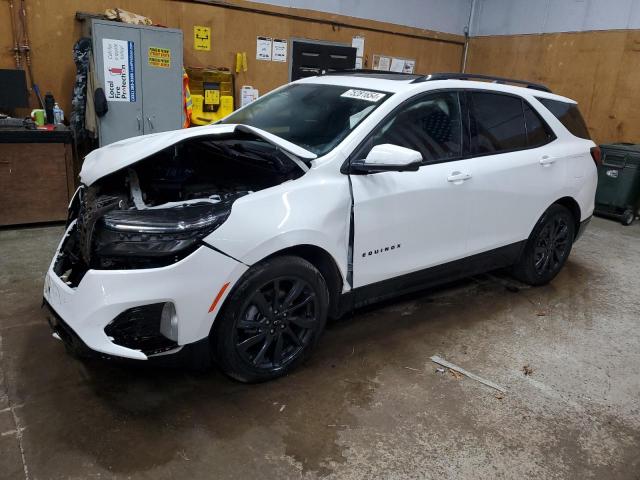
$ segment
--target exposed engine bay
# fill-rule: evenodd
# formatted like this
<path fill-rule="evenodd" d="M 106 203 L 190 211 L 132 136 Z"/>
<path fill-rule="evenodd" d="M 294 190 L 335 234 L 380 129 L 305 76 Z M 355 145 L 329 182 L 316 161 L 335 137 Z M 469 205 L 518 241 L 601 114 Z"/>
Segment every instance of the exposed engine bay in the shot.
<path fill-rule="evenodd" d="M 222 224 L 229 216 L 233 202 L 244 196 L 300 177 L 309 169 L 300 159 L 272 144 L 248 133 L 236 132 L 228 135 L 204 136 L 188 139 L 157 152 L 138 162 L 104 177 L 87 187 L 80 187 L 70 206 L 68 225 L 73 223 L 54 266 L 56 272 L 69 286 L 77 286 L 88 269 L 126 269 L 162 267 L 176 262 L 188 255 L 201 245 L 202 239 Z"/>

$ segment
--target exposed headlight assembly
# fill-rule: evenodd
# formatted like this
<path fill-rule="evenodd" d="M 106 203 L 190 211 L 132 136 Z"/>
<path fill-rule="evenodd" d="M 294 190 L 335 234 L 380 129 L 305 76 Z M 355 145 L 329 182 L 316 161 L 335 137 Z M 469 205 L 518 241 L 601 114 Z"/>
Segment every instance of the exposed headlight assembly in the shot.
<path fill-rule="evenodd" d="M 105 214 L 102 219 L 102 228 L 97 230 L 95 238 L 95 249 L 101 268 L 149 268 L 171 264 L 193 252 L 200 245 L 200 240 L 220 226 L 229 216 L 232 206 L 225 202 L 215 204 L 194 204 L 164 209 L 130 210 L 113 210 Z"/>

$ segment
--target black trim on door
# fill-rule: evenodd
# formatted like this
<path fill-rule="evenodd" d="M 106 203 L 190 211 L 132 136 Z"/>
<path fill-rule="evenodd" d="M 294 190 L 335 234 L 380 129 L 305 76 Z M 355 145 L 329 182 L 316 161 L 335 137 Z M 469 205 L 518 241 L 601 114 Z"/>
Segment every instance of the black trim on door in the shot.
<path fill-rule="evenodd" d="M 478 88 L 445 88 L 430 90 L 418 94 L 405 100 L 398 105 L 381 120 L 366 136 L 343 163 L 340 170 L 344 174 L 350 174 L 350 165 L 360 151 L 376 132 L 379 126 L 385 122 L 408 104 L 413 102 L 428 94 L 454 91 L 458 93 L 461 111 L 463 134 L 463 142 L 462 155 L 455 157 L 424 163 L 420 167 L 472 158 L 509 153 L 526 150 L 530 150 L 553 143 L 557 138 L 555 132 L 541 115 L 538 109 L 530 104 L 525 98 L 519 95 L 510 93 Z M 552 131 L 553 137 L 547 143 L 536 145 L 531 145 L 521 148 L 498 151 L 499 152 L 475 153 L 472 152 L 471 143 L 471 121 L 472 123 L 470 104 L 468 97 L 472 92 L 491 93 L 514 97 L 520 99 L 522 103 L 524 113 L 524 104 L 528 105 L 540 119 L 548 130 Z"/>
<path fill-rule="evenodd" d="M 465 158 L 477 158 L 535 149 L 549 144 L 558 139 L 556 133 L 548 124 L 540 114 L 538 110 L 534 107 L 523 97 L 519 95 L 505 92 L 481 89 L 465 89 L 461 91 L 461 97 L 464 97 L 463 104 L 467 111 L 466 115 L 468 124 L 467 127 L 468 148 Z M 543 124 L 546 129 L 552 133 L 552 138 L 544 143 L 532 145 L 527 144 L 527 146 L 490 152 L 483 152 L 481 153 L 473 151 L 473 144 L 471 136 L 471 125 L 475 120 L 472 115 L 472 108 L 473 102 L 470 97 L 474 93 L 485 93 L 506 96 L 516 98 L 520 100 L 524 123 L 526 128 L 526 122 L 524 114 L 524 108 L 525 104 L 530 108 Z M 528 131 L 527 133 L 527 143 L 528 141 Z"/>
<path fill-rule="evenodd" d="M 344 314 L 353 309 L 375 303 L 409 293 L 448 283 L 456 280 L 512 265 L 519 259 L 526 244 L 527 240 L 523 240 L 512 244 L 439 265 L 431 267 L 408 274 L 356 288 L 340 297 L 340 315 Z"/>
<path fill-rule="evenodd" d="M 351 174 L 350 168 L 352 160 L 359 160 L 357 156 L 360 152 L 376 133 L 380 127 L 393 116 L 395 115 L 408 104 L 413 103 L 428 95 L 439 93 L 454 92 L 458 94 L 458 100 L 461 111 L 461 115 L 464 115 L 463 110 L 462 97 L 463 97 L 461 89 L 453 88 L 446 88 L 442 89 L 435 89 L 422 92 L 407 99 L 398 105 L 381 120 L 366 136 L 351 153 L 341 166 L 340 172 L 347 175 Z M 455 157 L 448 158 L 436 161 L 425 162 L 420 165 L 420 167 L 464 159 L 468 157 L 468 149 L 469 143 L 468 130 L 465 130 L 464 122 L 463 120 L 462 130 L 462 155 Z"/>

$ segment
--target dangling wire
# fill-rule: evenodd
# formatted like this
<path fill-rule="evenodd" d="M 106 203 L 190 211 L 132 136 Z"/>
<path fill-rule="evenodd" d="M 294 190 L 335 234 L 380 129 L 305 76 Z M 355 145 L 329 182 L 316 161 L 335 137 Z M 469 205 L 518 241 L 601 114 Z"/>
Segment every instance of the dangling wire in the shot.
<path fill-rule="evenodd" d="M 21 0 L 20 18 L 22 25 L 22 39 L 21 43 L 20 48 L 22 52 L 25 56 L 25 61 L 29 77 L 31 87 L 30 88 L 31 91 L 33 88 L 33 84 L 35 83 L 31 66 L 31 60 L 29 39 L 28 32 L 27 20 L 26 5 L 26 0 Z"/>
<path fill-rule="evenodd" d="M 12 33 L 14 45 L 12 50 L 13 52 L 16 65 L 16 68 L 21 69 L 21 53 L 18 40 L 18 33 L 16 29 L 15 19 L 14 12 L 14 5 L 13 0 L 8 0 L 9 11 Z"/>

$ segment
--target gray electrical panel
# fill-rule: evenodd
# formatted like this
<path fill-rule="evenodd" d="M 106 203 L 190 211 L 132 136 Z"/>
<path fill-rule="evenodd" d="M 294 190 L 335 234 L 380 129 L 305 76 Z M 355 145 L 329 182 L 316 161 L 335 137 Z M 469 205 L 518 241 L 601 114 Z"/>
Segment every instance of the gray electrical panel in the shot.
<path fill-rule="evenodd" d="M 101 146 L 126 138 L 182 128 L 183 119 L 182 69 L 183 63 L 183 35 L 182 30 L 132 25 L 101 20 L 92 20 L 93 66 L 96 82 L 95 88 L 103 88 L 107 100 L 108 112 L 98 119 L 98 132 Z"/>

